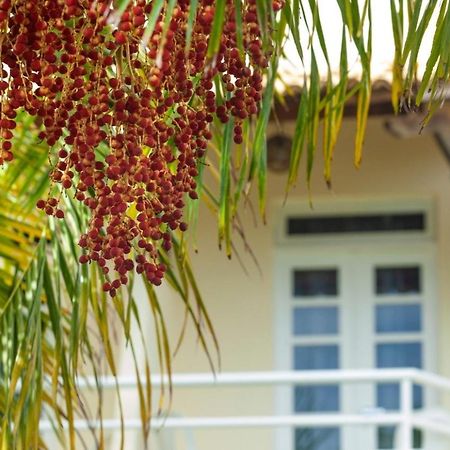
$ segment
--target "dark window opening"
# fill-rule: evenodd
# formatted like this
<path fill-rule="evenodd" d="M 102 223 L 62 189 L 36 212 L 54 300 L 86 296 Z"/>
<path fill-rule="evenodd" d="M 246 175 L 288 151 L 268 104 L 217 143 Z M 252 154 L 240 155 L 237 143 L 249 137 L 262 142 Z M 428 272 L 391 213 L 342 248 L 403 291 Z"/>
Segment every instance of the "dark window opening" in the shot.
<path fill-rule="evenodd" d="M 356 233 L 406 231 L 425 231 L 425 213 L 405 213 L 403 214 L 352 215 L 344 216 L 338 216 L 302 217 L 292 217 L 287 219 L 287 231 L 288 235 L 313 235 L 337 233 Z"/>
<path fill-rule="evenodd" d="M 389 294 L 415 294 L 421 292 L 420 267 L 376 267 L 376 283 L 375 290 L 378 295 Z"/>
<path fill-rule="evenodd" d="M 309 270 L 295 270 L 293 273 L 293 295 L 296 297 L 333 296 L 338 295 L 338 277 L 336 269 L 313 269 Z"/>

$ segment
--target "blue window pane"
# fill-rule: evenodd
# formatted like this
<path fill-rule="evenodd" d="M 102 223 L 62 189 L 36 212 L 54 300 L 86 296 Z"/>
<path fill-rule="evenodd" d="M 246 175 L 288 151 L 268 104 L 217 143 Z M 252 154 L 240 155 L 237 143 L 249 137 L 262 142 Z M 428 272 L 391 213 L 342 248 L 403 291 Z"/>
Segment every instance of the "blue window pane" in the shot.
<path fill-rule="evenodd" d="M 328 412 L 339 411 L 340 408 L 339 403 L 339 386 L 335 385 L 312 385 L 310 386 L 296 386 L 294 392 L 294 402 L 295 400 L 294 408 L 295 412 Z"/>
<path fill-rule="evenodd" d="M 378 305 L 376 308 L 376 330 L 378 333 L 399 332 L 416 332 L 421 331 L 421 307 L 419 304 L 407 305 Z"/>
<path fill-rule="evenodd" d="M 340 439 L 340 432 L 339 428 L 333 427 L 324 427 L 322 428 L 299 428 L 295 430 L 295 444 L 294 446 L 295 450 L 341 450 Z"/>
<path fill-rule="evenodd" d="M 420 280 L 420 267 L 393 267 L 389 268 L 376 268 L 376 294 L 405 294 L 418 293 L 421 291 Z"/>
<path fill-rule="evenodd" d="M 379 383 L 377 386 L 377 406 L 384 409 L 392 411 L 400 409 L 400 387 L 398 383 Z M 419 409 L 423 407 L 423 391 L 422 386 L 414 385 L 413 390 L 413 405 L 414 409 Z"/>
<path fill-rule="evenodd" d="M 339 350 L 337 345 L 313 345 L 309 346 L 296 346 L 294 349 L 294 370 L 318 370 L 335 369 L 339 368 Z"/>
<path fill-rule="evenodd" d="M 421 343 L 413 342 L 415 343 L 398 343 L 378 344 L 376 347 L 376 364 L 377 368 L 402 368 L 407 367 L 422 368 L 422 347 Z"/>
<path fill-rule="evenodd" d="M 337 276 L 337 269 L 315 269 L 313 270 L 295 270 L 293 273 L 293 295 L 297 297 L 331 296 L 336 296 L 338 291 Z"/>
<path fill-rule="evenodd" d="M 394 449 L 395 440 L 396 428 L 395 426 L 384 426 L 378 427 L 377 434 L 377 449 L 383 450 Z M 417 429 L 413 429 L 413 448 L 418 449 L 423 448 L 423 436 L 421 431 Z"/>
<path fill-rule="evenodd" d="M 337 334 L 338 330 L 338 311 L 337 307 L 303 307 L 301 308 L 295 308 L 293 316 L 293 326 L 295 335 L 319 335 L 324 334 L 328 335 L 333 334 Z"/>

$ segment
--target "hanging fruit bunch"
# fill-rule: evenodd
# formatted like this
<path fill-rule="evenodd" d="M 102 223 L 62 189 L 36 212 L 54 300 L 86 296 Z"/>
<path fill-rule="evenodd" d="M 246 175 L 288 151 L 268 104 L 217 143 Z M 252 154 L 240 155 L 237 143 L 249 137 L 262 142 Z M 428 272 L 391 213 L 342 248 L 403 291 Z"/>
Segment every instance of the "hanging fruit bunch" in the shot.
<path fill-rule="evenodd" d="M 199 160 L 203 157 L 212 134 L 210 128 L 215 116 L 223 123 L 234 117 L 234 142 L 242 143 L 242 121 L 258 113 L 263 87 L 263 74 L 268 64 L 260 27 L 256 0 L 226 0 L 223 12 L 222 32 L 213 55 L 208 55 L 217 6 L 215 0 L 199 0 L 194 15 L 190 17 L 191 0 L 131 0 L 119 15 L 117 6 L 109 0 L 0 0 L 0 98 L 0 163 L 13 160 L 12 140 L 17 112 L 23 110 L 36 117 L 42 128 L 39 137 L 50 146 L 52 188 L 49 197 L 36 205 L 48 215 L 63 219 L 65 214 L 59 207 L 60 193 L 67 191 L 90 210 L 89 226 L 78 242 L 83 250 L 80 263 L 96 262 L 105 273 L 114 272 L 103 288 L 113 296 L 121 285 L 128 283 L 127 272 L 134 270 L 144 274 L 152 284 L 160 285 L 165 269 L 158 259 L 158 249 L 171 249 L 171 230 L 187 230 L 182 214 L 186 196 L 195 199 Z M 276 0 L 271 3 L 274 12 L 282 8 L 283 1 Z M 227 94 L 220 103 L 217 88 Z"/>

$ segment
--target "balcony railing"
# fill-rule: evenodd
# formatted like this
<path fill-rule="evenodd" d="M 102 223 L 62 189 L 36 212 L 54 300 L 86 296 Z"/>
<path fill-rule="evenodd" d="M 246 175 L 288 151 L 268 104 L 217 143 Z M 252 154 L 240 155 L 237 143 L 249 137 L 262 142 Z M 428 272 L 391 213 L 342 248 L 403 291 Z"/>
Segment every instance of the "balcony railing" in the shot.
<path fill-rule="evenodd" d="M 416 411 L 413 406 L 413 385 L 419 385 L 437 390 L 442 393 L 450 394 L 450 379 L 416 369 L 400 369 L 346 370 L 270 372 L 252 372 L 222 373 L 215 376 L 207 373 L 193 374 L 175 374 L 172 378 L 172 385 L 176 388 L 206 388 L 249 387 L 334 383 L 393 382 L 400 384 L 400 410 L 393 412 L 377 409 L 370 413 L 351 414 L 343 413 L 327 413 L 276 415 L 202 417 L 170 417 L 152 419 L 152 428 L 178 429 L 221 428 L 290 427 L 306 426 L 308 427 L 356 425 L 395 425 L 399 427 L 397 450 L 413 450 L 413 428 L 443 435 L 450 441 L 450 410 L 439 418 L 425 410 Z M 123 389 L 136 389 L 136 382 L 133 377 L 119 377 L 117 381 L 110 377 L 99 379 L 103 389 L 115 389 L 117 383 Z M 120 430 L 121 422 L 117 419 L 104 419 L 103 430 Z M 92 429 L 100 424 L 83 420 L 77 420 L 76 425 L 77 430 Z M 142 426 L 140 419 L 128 419 L 123 422 L 126 429 L 138 429 Z M 167 385 L 168 379 L 164 376 L 153 376 L 152 383 L 155 388 Z M 95 385 L 94 379 L 83 379 L 78 383 L 81 389 Z M 50 422 L 42 421 L 40 426 L 43 431 L 53 429 Z"/>

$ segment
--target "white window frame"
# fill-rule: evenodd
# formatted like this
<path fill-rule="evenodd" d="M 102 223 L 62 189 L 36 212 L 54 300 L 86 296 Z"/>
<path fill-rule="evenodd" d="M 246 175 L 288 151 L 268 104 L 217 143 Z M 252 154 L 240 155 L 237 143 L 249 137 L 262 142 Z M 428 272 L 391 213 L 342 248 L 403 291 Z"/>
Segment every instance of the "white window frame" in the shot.
<path fill-rule="evenodd" d="M 384 240 L 418 241 L 422 242 L 426 240 L 432 241 L 435 237 L 435 212 L 434 199 L 430 197 L 411 198 L 407 197 L 395 197 L 388 200 L 377 198 L 355 199 L 347 197 L 338 199 L 313 201 L 312 205 L 307 201 L 289 201 L 285 204 L 281 202 L 274 202 L 272 216 L 279 218 L 275 225 L 275 242 L 278 248 L 286 245 L 290 246 L 298 244 L 306 245 L 327 244 L 345 244 L 350 240 L 354 242 L 379 242 L 380 238 Z M 422 211 L 425 215 L 425 229 L 421 231 L 395 231 L 348 233 L 329 233 L 317 235 L 287 235 L 287 219 L 296 217 L 341 216 L 356 214 L 360 215 L 397 213 L 402 214 L 412 213 Z"/>
<path fill-rule="evenodd" d="M 398 263 L 402 263 L 408 254 L 422 256 L 422 277 L 427 280 L 427 301 L 423 301 L 423 316 L 429 323 L 423 323 L 424 333 L 423 367 L 428 370 L 437 370 L 436 352 L 425 349 L 437 349 L 436 316 L 437 307 L 435 255 L 433 202 L 430 198 L 414 199 L 402 198 L 388 201 L 374 200 L 345 200 L 330 202 L 319 202 L 314 212 L 305 203 L 290 205 L 282 209 L 282 215 L 278 209 L 279 222 L 276 227 L 277 248 L 275 254 L 273 275 L 274 279 L 274 341 L 275 369 L 280 370 L 290 369 L 292 347 L 291 332 L 292 320 L 290 294 L 291 284 L 286 279 L 286 254 L 298 251 L 304 264 L 298 265 L 310 268 L 325 267 L 324 260 L 329 267 L 338 266 L 333 263 L 333 254 L 342 254 L 342 249 L 352 247 L 367 254 L 376 249 L 378 254 L 383 253 L 382 247 L 390 249 L 387 253 L 398 255 Z M 301 236 L 288 236 L 286 226 L 288 217 L 305 217 L 319 215 L 331 215 L 336 216 L 349 214 L 386 213 L 392 212 L 402 213 L 413 212 L 424 212 L 426 220 L 424 232 L 403 232 L 349 233 L 337 235 Z M 292 387 L 279 387 L 275 395 L 275 409 L 277 414 L 286 413 L 286 398 L 292 408 Z M 292 450 L 292 434 L 290 430 L 279 430 L 275 436 L 275 450 Z M 313 342 L 330 342 L 339 341 L 343 344 L 341 335 L 337 337 L 311 337 Z M 371 340 L 371 346 L 380 341 L 388 341 L 387 336 L 375 336 L 374 331 Z M 408 335 L 395 337 L 395 342 L 408 340 Z M 395 264 L 395 258 L 389 257 L 386 261 L 386 265 Z M 345 364 L 341 352 L 341 366 Z M 346 311 L 340 310 L 340 316 Z M 343 403 L 345 394 L 341 394 Z M 378 305 L 384 301 L 377 301 Z"/>

